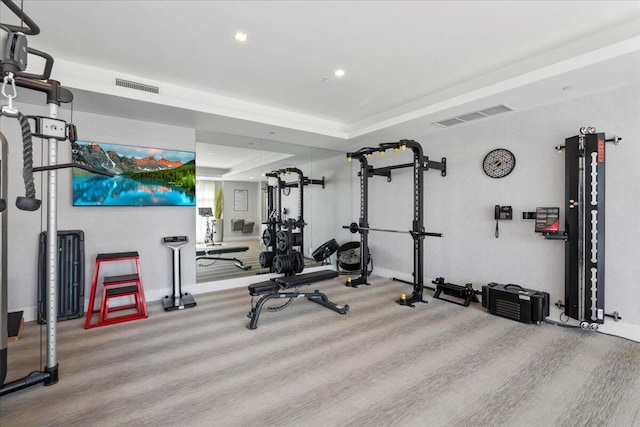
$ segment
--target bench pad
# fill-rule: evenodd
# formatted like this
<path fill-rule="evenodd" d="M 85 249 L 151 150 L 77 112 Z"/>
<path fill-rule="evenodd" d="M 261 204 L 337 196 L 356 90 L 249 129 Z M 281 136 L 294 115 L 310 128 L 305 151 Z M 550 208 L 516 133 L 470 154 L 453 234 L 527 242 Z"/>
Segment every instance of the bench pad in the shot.
<path fill-rule="evenodd" d="M 333 279 L 339 275 L 337 271 L 333 270 L 321 270 L 315 272 L 286 277 L 281 277 L 274 279 L 277 283 L 281 285 L 283 289 L 299 286 L 308 285 L 312 283 Z"/>
<path fill-rule="evenodd" d="M 245 252 L 249 250 L 249 247 L 231 247 L 227 248 L 223 248 L 207 250 L 206 253 L 208 255 L 215 255 L 228 253 Z"/>
<path fill-rule="evenodd" d="M 255 283 L 248 286 L 249 291 L 251 296 L 256 296 L 272 292 L 277 292 L 281 286 L 279 284 L 273 281 L 265 281 L 263 282 Z"/>

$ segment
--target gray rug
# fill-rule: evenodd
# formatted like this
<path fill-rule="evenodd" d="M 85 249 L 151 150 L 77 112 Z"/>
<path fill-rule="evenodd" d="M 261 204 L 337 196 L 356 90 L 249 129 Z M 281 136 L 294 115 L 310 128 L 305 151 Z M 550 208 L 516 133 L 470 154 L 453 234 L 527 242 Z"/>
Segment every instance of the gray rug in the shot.
<path fill-rule="evenodd" d="M 325 291 L 336 304 L 350 304 L 350 312 L 343 316 L 301 298 L 279 313 L 263 312 L 257 331 L 245 329 L 251 298 L 245 288 L 196 296 L 198 307 L 178 312 L 163 313 L 160 302 L 150 305 L 150 318 L 84 331 L 82 319 L 58 323 L 60 382 L 52 387 L 39 386 L 0 398 L 0 425 L 5 426 L 109 426 L 114 425 L 295 426 L 640 426 L 640 344 L 584 330 L 548 325 L 526 325 L 487 314 L 478 303 L 466 308 L 428 297 L 429 302 L 410 309 L 394 303 L 400 292 L 409 292 L 411 287 L 377 277 L 371 280 L 372 286 L 355 289 L 344 287 L 341 278 L 308 287 Z M 20 339 L 9 346 L 9 381 L 43 365 L 39 358 L 40 326 L 29 323 Z"/>

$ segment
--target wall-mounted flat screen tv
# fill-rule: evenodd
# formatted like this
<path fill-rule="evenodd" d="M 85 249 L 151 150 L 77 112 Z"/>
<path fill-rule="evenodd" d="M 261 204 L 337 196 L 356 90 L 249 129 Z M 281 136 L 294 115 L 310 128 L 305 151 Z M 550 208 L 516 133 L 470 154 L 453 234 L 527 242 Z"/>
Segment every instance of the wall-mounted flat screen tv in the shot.
<path fill-rule="evenodd" d="M 195 206 L 195 152 L 168 150 L 84 141 L 76 141 L 72 156 L 74 162 L 114 176 L 109 176 L 91 172 L 73 167 L 73 206 Z"/>

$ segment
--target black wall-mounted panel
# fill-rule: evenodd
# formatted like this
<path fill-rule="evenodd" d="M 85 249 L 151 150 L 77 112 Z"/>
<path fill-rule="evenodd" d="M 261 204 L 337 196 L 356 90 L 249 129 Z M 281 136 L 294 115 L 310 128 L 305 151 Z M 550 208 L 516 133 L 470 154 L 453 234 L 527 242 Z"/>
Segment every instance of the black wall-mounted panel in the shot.
<path fill-rule="evenodd" d="M 80 230 L 60 231 L 58 233 L 58 282 L 57 293 L 58 321 L 73 319 L 82 317 L 84 313 L 84 233 Z M 40 237 L 38 268 L 38 322 L 42 324 L 47 322 L 46 303 L 46 289 L 47 285 L 46 268 L 46 262 L 47 232 L 41 232 Z"/>

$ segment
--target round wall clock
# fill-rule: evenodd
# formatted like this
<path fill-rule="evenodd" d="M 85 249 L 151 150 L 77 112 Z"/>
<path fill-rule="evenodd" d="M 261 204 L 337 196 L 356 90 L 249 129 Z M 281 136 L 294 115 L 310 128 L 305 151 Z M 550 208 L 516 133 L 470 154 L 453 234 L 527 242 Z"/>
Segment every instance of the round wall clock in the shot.
<path fill-rule="evenodd" d="M 483 169 L 486 175 L 493 178 L 501 178 L 510 174 L 515 167 L 516 160 L 514 155 L 510 150 L 499 148 L 491 151 L 486 155 L 483 161 Z"/>

